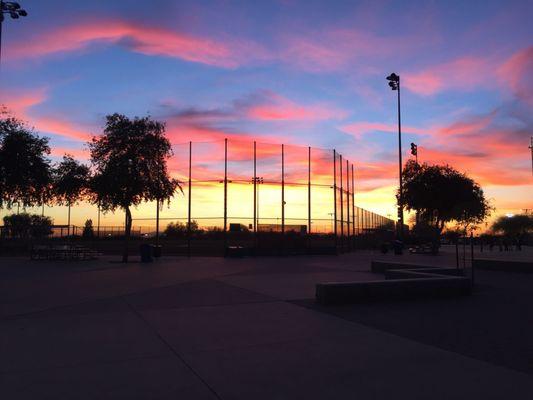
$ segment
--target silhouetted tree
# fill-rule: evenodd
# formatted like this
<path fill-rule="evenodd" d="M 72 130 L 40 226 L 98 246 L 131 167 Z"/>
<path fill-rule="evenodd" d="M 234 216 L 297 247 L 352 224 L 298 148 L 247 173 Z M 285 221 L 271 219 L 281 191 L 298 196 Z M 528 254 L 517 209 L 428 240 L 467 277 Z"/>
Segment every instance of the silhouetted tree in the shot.
<path fill-rule="evenodd" d="M 21 121 L 13 117 L 7 116 L 4 111 L 0 117 L 0 206 L 10 208 L 15 204 L 27 207 L 41 205 L 49 199 L 51 183 L 51 172 L 50 161 L 47 157 L 50 153 L 50 148 L 48 144 L 48 138 L 42 138 L 37 135 Z"/>
<path fill-rule="evenodd" d="M 167 237 L 172 238 L 177 237 L 181 237 L 186 235 L 188 231 L 188 223 L 183 223 L 179 221 L 175 223 L 169 223 L 166 228 L 164 232 Z M 192 220 L 190 225 L 191 227 L 191 232 L 195 232 L 199 231 L 199 226 L 197 221 Z"/>
<path fill-rule="evenodd" d="M 436 232 L 440 234 L 447 222 L 454 221 L 465 226 L 482 222 L 490 213 L 491 209 L 480 186 L 472 179 L 449 166 L 419 164 L 411 160 L 406 163 L 403 173 L 403 200 L 407 209 L 417 211 L 419 219 L 423 220 L 435 227 Z"/>
<path fill-rule="evenodd" d="M 125 244 L 123 256 L 123 262 L 128 262 L 128 242 L 131 232 L 132 219 L 130 208 L 146 201 L 169 201 L 179 184 L 177 180 L 170 178 L 167 168 L 167 159 L 172 155 L 171 144 L 165 136 L 165 127 L 163 123 L 153 120 L 149 117 L 130 119 L 120 113 L 106 116 L 106 125 L 103 136 L 94 137 L 89 144 L 91 159 L 95 172 L 91 187 L 94 193 L 93 202 L 99 205 L 103 211 L 113 211 L 121 207 L 125 212 Z"/>
<path fill-rule="evenodd" d="M 27 238 L 31 237 L 36 238 L 41 238 L 52 234 L 52 222 L 51 218 L 38 215 L 34 215 L 25 213 L 14 214 L 3 217 L 5 231 L 6 235 L 15 238 Z"/>
<path fill-rule="evenodd" d="M 86 197 L 88 193 L 89 187 L 90 172 L 89 167 L 78 162 L 71 155 L 65 154 L 61 162 L 53 169 L 53 192 L 56 203 L 68 206 L 68 234 L 70 234 L 71 206 Z"/>
<path fill-rule="evenodd" d="M 82 236 L 85 238 L 93 238 L 94 236 L 94 229 L 92 219 L 87 219 L 84 225 Z"/>
<path fill-rule="evenodd" d="M 508 236 L 521 236 L 533 232 L 533 216 L 522 214 L 518 215 L 510 216 L 511 217 L 503 216 L 499 217 L 492 225 L 492 230 L 496 232 L 502 232 Z"/>

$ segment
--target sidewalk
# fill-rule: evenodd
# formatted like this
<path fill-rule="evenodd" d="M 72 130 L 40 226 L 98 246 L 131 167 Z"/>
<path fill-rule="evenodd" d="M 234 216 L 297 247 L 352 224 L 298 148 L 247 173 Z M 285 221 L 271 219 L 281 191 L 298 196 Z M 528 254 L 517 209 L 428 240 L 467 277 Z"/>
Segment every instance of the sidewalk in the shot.
<path fill-rule="evenodd" d="M 133 399 L 299 399 L 350 398 L 373 399 L 478 399 L 527 398 L 533 395 L 533 374 L 481 360 L 474 354 L 469 357 L 419 337 L 410 337 L 393 326 L 387 327 L 368 317 L 404 318 L 410 324 L 431 313 L 432 307 L 408 303 L 377 307 L 374 313 L 357 305 L 323 311 L 309 306 L 316 280 L 366 280 L 375 278 L 369 271 L 369 259 L 385 257 L 366 253 L 337 256 L 246 259 L 194 258 L 169 258 L 148 266 L 134 263 L 124 267 L 105 260 L 82 266 L 33 264 L 23 259 L 2 259 L 1 275 L 0 368 L 0 397 L 8 399 Z M 502 292 L 516 287 L 516 282 L 509 280 L 493 290 Z M 524 349 L 531 351 L 531 338 L 525 337 Z M 442 303 L 434 309 L 444 313 L 449 305 Z M 450 307 L 469 307 L 468 299 Z M 491 278 L 481 278 L 484 286 L 493 284 Z M 420 259 L 407 256 L 403 261 Z M 480 308 L 485 303 L 478 297 Z"/>

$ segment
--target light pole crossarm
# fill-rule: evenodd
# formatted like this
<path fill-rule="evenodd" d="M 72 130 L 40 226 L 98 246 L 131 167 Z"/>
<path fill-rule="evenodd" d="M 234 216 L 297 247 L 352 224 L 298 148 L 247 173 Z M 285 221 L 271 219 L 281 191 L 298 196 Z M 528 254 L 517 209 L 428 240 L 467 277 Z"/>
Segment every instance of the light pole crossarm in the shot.
<path fill-rule="evenodd" d="M 9 15 L 13 19 L 17 19 L 20 17 L 25 17 L 28 15 L 27 11 L 22 8 L 19 3 L 10 1 L 4 1 L 0 0 L 0 62 L 1 62 L 2 28 L 2 24 L 4 20 L 4 14 Z"/>

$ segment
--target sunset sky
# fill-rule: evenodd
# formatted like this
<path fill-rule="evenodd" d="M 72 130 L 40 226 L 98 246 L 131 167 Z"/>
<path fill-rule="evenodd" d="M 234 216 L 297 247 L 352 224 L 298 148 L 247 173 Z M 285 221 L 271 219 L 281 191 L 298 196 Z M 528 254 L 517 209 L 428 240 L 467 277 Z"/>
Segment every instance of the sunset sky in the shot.
<path fill-rule="evenodd" d="M 0 91 L 0 102 L 51 140 L 54 161 L 67 152 L 82 160 L 88 159 L 84 143 L 92 135 L 101 133 L 105 115 L 116 111 L 131 116 L 148 114 L 167 123 L 167 133 L 172 143 L 239 139 L 337 150 L 356 164 L 356 204 L 384 215 L 395 213 L 394 193 L 397 182 L 397 124 L 396 93 L 390 90 L 384 77 L 394 71 L 402 77 L 403 157 L 409 158 L 409 142 L 418 143 L 420 162 L 447 163 L 477 179 L 497 209 L 496 214 L 515 213 L 533 206 L 533 183 L 529 142 L 533 132 L 533 3 L 529 1 L 294 1 L 141 1 L 131 0 L 99 1 L 23 0 L 29 16 L 18 21 L 8 20 L 4 23 Z M 83 205 L 74 213 L 75 223 L 81 224 L 87 216 L 94 218 L 94 210 Z M 57 207 L 48 210 L 58 223 L 66 223 L 65 211 Z M 153 207 L 142 207 L 133 214 L 137 218 L 154 216 Z M 184 213 L 183 195 L 174 202 Z M 218 148 L 216 157 L 206 151 L 205 161 L 220 157 Z M 177 215 L 173 210 L 165 209 L 165 216 Z M 175 157 L 183 156 L 178 148 Z"/>

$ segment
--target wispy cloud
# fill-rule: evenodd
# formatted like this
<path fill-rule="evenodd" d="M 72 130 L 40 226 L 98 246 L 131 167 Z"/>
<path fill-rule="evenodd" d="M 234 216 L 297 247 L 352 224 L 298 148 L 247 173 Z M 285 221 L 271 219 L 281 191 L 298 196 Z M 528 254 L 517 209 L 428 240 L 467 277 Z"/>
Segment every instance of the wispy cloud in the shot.
<path fill-rule="evenodd" d="M 260 59 L 265 59 L 269 57 L 268 52 L 257 43 L 240 38 L 226 37 L 222 39 L 203 38 L 167 29 L 144 26 L 120 20 L 99 20 L 83 22 L 52 29 L 44 32 L 35 33 L 35 40 L 20 42 L 14 42 L 6 48 L 6 53 L 9 59 L 16 60 L 31 58 L 42 58 L 52 55 L 80 51 L 86 51 L 91 46 L 98 44 L 113 44 L 121 46 L 142 54 L 177 58 L 188 61 L 227 68 L 235 68 L 245 63 Z"/>

